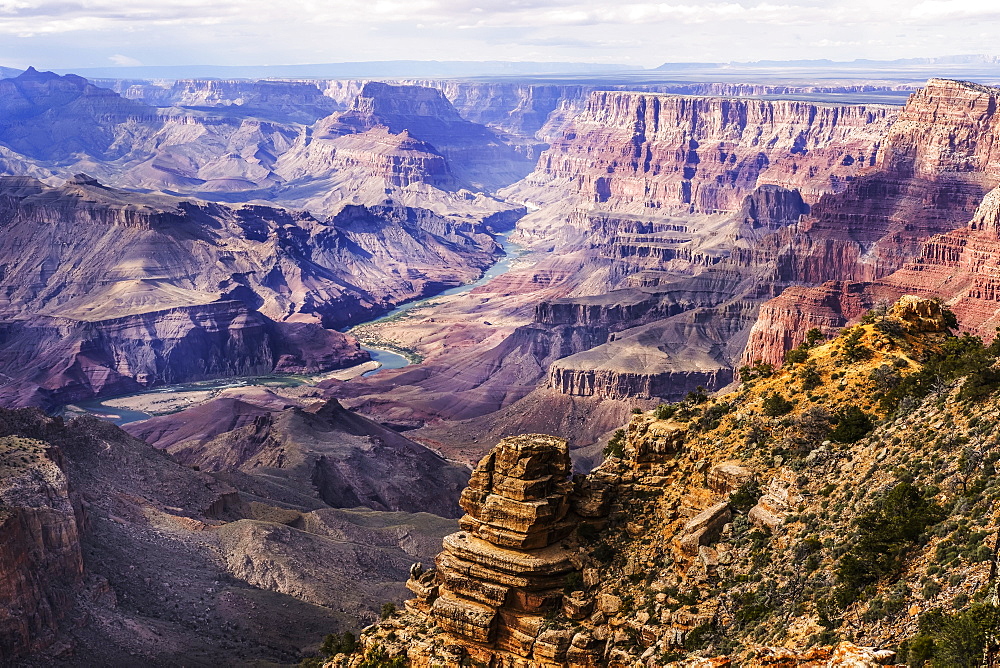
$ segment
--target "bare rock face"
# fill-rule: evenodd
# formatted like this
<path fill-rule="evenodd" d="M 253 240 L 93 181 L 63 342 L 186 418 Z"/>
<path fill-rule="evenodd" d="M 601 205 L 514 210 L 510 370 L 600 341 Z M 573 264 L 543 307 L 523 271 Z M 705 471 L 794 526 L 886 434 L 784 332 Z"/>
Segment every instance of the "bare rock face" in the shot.
<path fill-rule="evenodd" d="M 685 97 L 623 92 L 593 92 L 584 110 L 541 157 L 536 170 L 516 191 L 538 202 L 569 195 L 614 210 L 639 212 L 650 209 L 708 212 L 737 209 L 743 197 L 757 186 L 766 183 L 803 187 L 812 201 L 824 191 L 841 189 L 862 167 L 872 164 L 880 140 L 896 112 L 888 107 L 824 107 L 801 102 Z"/>
<path fill-rule="evenodd" d="M 57 461 L 59 454 L 47 442 L 15 436 L 1 436 L 0 441 L 0 647 L 4 648 L 3 659 L 8 660 L 49 645 L 56 637 L 59 623 L 63 618 L 83 580 L 83 559 L 81 547 L 82 518 L 72 500 L 67 479 Z"/>
<path fill-rule="evenodd" d="M 468 514 L 462 521 L 462 527 L 471 534 L 498 545 L 522 549 L 544 547 L 558 540 L 560 531 L 565 529 L 559 527 L 568 509 L 566 496 L 572 486 L 565 480 L 570 471 L 568 448 L 557 439 L 534 437 L 515 437 L 501 442 L 476 468 L 468 487 L 462 494 L 462 507 Z M 553 456 L 553 446 L 565 456 Z"/>
<path fill-rule="evenodd" d="M 531 171 L 531 163 L 497 132 L 486 127 L 463 119 L 439 89 L 420 86 L 397 86 L 379 82 L 367 82 L 349 110 L 333 116 L 324 123 L 325 132 L 330 136 L 366 133 L 378 127 L 387 128 L 388 132 L 396 136 L 404 131 L 430 146 L 430 150 L 446 157 L 459 179 L 478 188 L 493 188 L 509 184 Z"/>
<path fill-rule="evenodd" d="M 1000 182 L 994 158 L 1000 121 L 995 111 L 1000 90 L 965 82 L 931 79 L 925 88 L 913 95 L 888 133 L 872 170 L 851 184 L 843 194 L 829 195 L 818 202 L 802 226 L 803 240 L 794 244 L 802 258 L 794 262 L 801 281 L 820 282 L 810 277 L 821 273 L 823 280 L 875 280 L 890 273 L 921 254 L 921 244 L 931 236 L 966 225 L 987 192 Z"/>
<path fill-rule="evenodd" d="M 822 646 L 803 651 L 777 647 L 766 647 L 757 649 L 745 664 L 749 668 L 755 668 L 767 666 L 795 666 L 803 668 L 831 668 L 835 666 L 845 666 L 853 668 L 876 668 L 880 666 L 892 665 L 896 663 L 896 651 L 874 647 L 861 647 L 845 640 L 833 646 Z"/>
<path fill-rule="evenodd" d="M 781 270 L 787 277 L 806 282 L 838 281 L 813 289 L 798 288 L 762 306 L 761 319 L 751 333 L 744 360 L 780 361 L 786 349 L 811 326 L 818 326 L 830 333 L 878 302 L 890 303 L 903 294 L 937 295 L 954 301 L 954 310 L 966 327 L 989 338 L 998 324 L 989 267 L 994 261 L 997 197 L 990 192 L 1000 183 L 995 157 L 1000 133 L 1000 120 L 996 113 L 1000 90 L 967 82 L 932 79 L 924 89 L 913 95 L 889 133 L 873 170 L 853 182 L 844 192 L 824 197 L 803 221 L 794 240 L 790 233 L 776 233 L 772 243 L 787 246 Z"/>
<path fill-rule="evenodd" d="M 864 283 L 831 281 L 815 287 L 796 286 L 788 288 L 780 295 L 762 304 L 743 355 L 743 364 L 752 364 L 761 361 L 777 366 L 783 363 L 785 352 L 798 345 L 803 341 L 808 330 L 818 328 L 827 336 L 834 336 L 849 320 L 862 314 L 874 305 L 872 298 L 867 292 Z"/>
<path fill-rule="evenodd" d="M 468 479 L 467 469 L 453 464 L 424 447 L 379 424 L 344 409 L 335 399 L 302 409 L 266 410 L 252 404 L 223 399 L 177 414 L 164 416 L 129 425 L 129 432 L 170 453 L 177 461 L 206 471 L 224 473 L 235 487 L 254 494 L 265 488 L 276 497 L 313 507 L 355 508 L 364 507 L 382 511 L 430 512 L 446 517 L 459 516 L 458 495 Z"/>
<path fill-rule="evenodd" d="M 570 631 L 545 630 L 544 615 L 561 607 L 566 576 L 576 570 L 572 552 L 558 543 L 574 526 L 569 518 L 572 484 L 568 479 L 570 464 L 566 441 L 541 434 L 505 438 L 477 466 L 461 501 L 468 514 L 460 521 L 463 530 L 444 538 L 444 551 L 436 558 L 436 571 L 424 571 L 417 564 L 407 585 L 418 597 L 406 605 L 411 614 L 424 615 L 458 642 L 434 640 L 434 646 L 455 646 L 462 656 L 489 663 L 503 656 L 547 664 L 565 662 L 573 635 Z M 423 665 L 430 657 L 416 640 L 412 645 L 411 658 Z M 591 604 L 579 599 L 577 610 Z"/>

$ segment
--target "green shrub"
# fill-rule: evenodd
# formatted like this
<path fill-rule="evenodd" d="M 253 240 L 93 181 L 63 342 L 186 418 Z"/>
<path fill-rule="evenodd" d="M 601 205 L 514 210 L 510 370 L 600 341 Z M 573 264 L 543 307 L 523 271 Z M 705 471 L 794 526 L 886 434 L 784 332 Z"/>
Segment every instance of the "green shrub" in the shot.
<path fill-rule="evenodd" d="M 626 433 L 624 429 L 617 429 L 614 433 L 608 443 L 603 450 L 604 456 L 623 457 L 624 453 L 624 446 L 626 437 Z"/>
<path fill-rule="evenodd" d="M 767 378 L 771 377 L 774 372 L 774 368 L 771 364 L 758 360 L 752 365 L 739 368 L 739 375 L 743 382 L 751 382 L 758 379 Z"/>
<path fill-rule="evenodd" d="M 581 573 L 577 571 L 573 571 L 566 575 L 565 578 L 564 593 L 567 594 L 583 589 L 583 581 Z"/>
<path fill-rule="evenodd" d="M 358 664 L 358 668 L 405 668 L 407 664 L 406 657 L 399 657 L 389 658 L 388 653 L 382 645 L 376 645 L 367 651 L 362 662 Z"/>
<path fill-rule="evenodd" d="M 719 402 L 707 408 L 703 413 L 697 424 L 698 427 L 705 430 L 717 428 L 722 417 L 731 412 L 734 407 L 733 405 L 725 402 Z"/>
<path fill-rule="evenodd" d="M 870 373 L 869 378 L 874 384 L 877 391 L 882 392 L 887 392 L 899 385 L 902 380 L 902 376 L 888 364 L 882 364 Z"/>
<path fill-rule="evenodd" d="M 654 411 L 654 418 L 661 420 L 672 418 L 677 411 L 677 406 L 672 404 L 660 404 Z"/>
<path fill-rule="evenodd" d="M 939 353 L 931 355 L 924 363 L 920 370 L 903 378 L 900 383 L 883 397 L 882 402 L 885 411 L 899 407 L 907 398 L 920 399 L 928 395 L 943 383 L 947 384 L 965 376 L 975 376 L 971 383 L 962 398 L 976 399 L 993 392 L 992 385 L 998 378 L 989 373 L 1000 352 L 1000 336 L 988 347 L 984 346 L 981 339 L 966 333 L 959 337 L 950 337 L 945 340 Z"/>
<path fill-rule="evenodd" d="M 804 363 L 808 359 L 809 355 L 807 350 L 802 348 L 796 348 L 786 352 L 784 358 L 785 364 L 791 365 Z"/>
<path fill-rule="evenodd" d="M 357 642 L 355 636 L 350 632 L 341 633 L 331 634 L 326 636 L 320 650 L 326 656 L 333 656 L 340 653 L 351 654 L 357 649 Z"/>
<path fill-rule="evenodd" d="M 853 443 L 861 439 L 873 430 L 874 423 L 871 417 L 855 405 L 849 405 L 838 410 L 834 417 L 837 426 L 829 434 L 830 439 L 842 443 Z"/>
<path fill-rule="evenodd" d="M 703 623 L 688 632 L 684 640 L 684 648 L 688 650 L 696 650 L 701 649 L 706 646 L 709 642 L 712 631 L 711 625 L 707 623 Z"/>
<path fill-rule="evenodd" d="M 863 590 L 883 578 L 898 572 L 905 556 L 929 526 L 941 520 L 943 516 L 941 509 L 931 500 L 924 497 L 912 483 L 900 482 L 875 503 L 856 520 L 857 532 L 851 547 L 841 558 L 836 571 L 838 585 L 834 595 L 837 602 L 844 607 L 857 600 Z"/>
<path fill-rule="evenodd" d="M 763 401 L 763 410 L 764 414 L 770 417 L 778 417 L 788 414 L 794 407 L 794 403 L 786 399 L 778 392 L 774 392 Z"/>
<path fill-rule="evenodd" d="M 985 398 L 993 394 L 1000 386 L 1000 370 L 988 367 L 974 372 L 967 377 L 957 397 L 961 400 L 968 400 L 977 401 Z"/>
<path fill-rule="evenodd" d="M 746 513 L 758 502 L 762 495 L 762 491 L 758 482 L 756 479 L 751 479 L 741 485 L 730 497 L 729 502 L 731 507 L 736 511 L 740 513 Z"/>
<path fill-rule="evenodd" d="M 814 361 L 810 361 L 799 370 L 798 376 L 802 383 L 803 390 L 810 391 L 822 385 L 823 381 L 816 364 Z"/>
<path fill-rule="evenodd" d="M 862 327 L 854 327 L 844 336 L 843 349 L 845 356 L 849 362 L 856 362 L 868 359 L 872 356 L 872 351 L 860 343 L 864 332 Z"/>
<path fill-rule="evenodd" d="M 928 666 L 935 668 L 977 668 L 983 664 L 983 654 L 987 643 L 1000 624 L 1000 609 L 988 604 L 979 604 L 961 612 L 947 616 L 939 610 L 932 610 L 920 619 L 920 632 L 909 640 L 901 644 L 897 658 L 913 668 Z"/>

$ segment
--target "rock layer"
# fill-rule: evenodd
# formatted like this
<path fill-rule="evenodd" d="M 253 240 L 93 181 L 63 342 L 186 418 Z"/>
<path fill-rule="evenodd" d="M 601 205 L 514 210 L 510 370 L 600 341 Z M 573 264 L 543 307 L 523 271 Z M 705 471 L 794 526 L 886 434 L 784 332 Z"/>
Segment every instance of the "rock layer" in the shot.
<path fill-rule="evenodd" d="M 32 651 L 43 649 L 55 640 L 59 627 L 83 581 L 83 557 L 81 548 L 82 512 L 73 502 L 66 476 L 58 464 L 59 452 L 43 441 L 10 435 L 0 436 L 0 644 L 5 662 Z"/>
<path fill-rule="evenodd" d="M 763 183 L 798 186 L 812 201 L 822 192 L 842 189 L 862 168 L 872 164 L 880 142 L 896 112 L 891 107 L 826 107 L 800 102 L 667 96 L 625 92 L 595 92 L 564 134 L 540 158 L 536 171 L 512 192 L 537 202 L 570 195 L 608 209 L 638 213 L 651 209 L 708 212 L 736 209 L 745 195 Z"/>
<path fill-rule="evenodd" d="M 992 191 L 1000 182 L 996 157 L 1000 140 L 1000 117 L 996 112 L 1000 90 L 966 82 L 932 79 L 925 89 L 913 95 L 886 139 L 875 169 L 851 184 L 845 192 L 823 198 L 801 225 L 801 239 L 787 241 L 790 250 L 784 271 L 805 283 L 840 279 L 813 289 L 795 288 L 762 306 L 760 320 L 751 334 L 743 361 L 762 360 L 779 363 L 786 349 L 800 341 L 805 330 L 816 325 L 829 334 L 879 302 L 890 302 L 905 293 L 936 295 L 952 301 L 964 327 L 989 338 L 998 322 L 993 289 L 998 196 Z"/>
<path fill-rule="evenodd" d="M 570 629 L 546 629 L 545 615 L 556 611 L 563 602 L 562 590 L 571 574 L 577 571 L 573 552 L 558 543 L 572 530 L 570 464 L 566 441 L 548 436 L 526 435 L 504 439 L 478 464 L 460 502 L 468 514 L 460 521 L 463 530 L 446 537 L 434 571 L 425 571 L 417 564 L 407 585 L 418 597 L 406 605 L 411 614 L 425 617 L 455 638 L 459 658 L 491 664 L 499 660 L 528 660 L 534 662 L 588 661 L 596 657 L 584 647 L 570 650 L 574 635 Z M 450 647 L 450 641 L 437 638 L 431 643 L 414 638 L 409 653 L 413 665 L 430 665 L 437 654 L 433 647 Z M 573 507 L 597 516 L 603 511 L 600 497 L 593 504 L 577 503 Z"/>

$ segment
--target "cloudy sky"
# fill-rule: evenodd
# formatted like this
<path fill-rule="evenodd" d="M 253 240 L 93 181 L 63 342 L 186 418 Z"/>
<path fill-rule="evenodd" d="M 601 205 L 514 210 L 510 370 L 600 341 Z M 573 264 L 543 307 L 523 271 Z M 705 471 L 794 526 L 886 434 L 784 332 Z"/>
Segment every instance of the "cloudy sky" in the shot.
<path fill-rule="evenodd" d="M 669 0 L 662 2 L 595 0 L 0 0 L 0 66 L 53 68 L 98 67 L 113 65 L 266 65 L 400 59 L 441 60 L 527 60 L 601 62 L 654 66 L 666 61 L 739 61 L 769 59 L 830 58 L 840 60 L 867 58 L 884 59 L 978 53 L 999 55 L 1000 0 L 720 0 Z"/>

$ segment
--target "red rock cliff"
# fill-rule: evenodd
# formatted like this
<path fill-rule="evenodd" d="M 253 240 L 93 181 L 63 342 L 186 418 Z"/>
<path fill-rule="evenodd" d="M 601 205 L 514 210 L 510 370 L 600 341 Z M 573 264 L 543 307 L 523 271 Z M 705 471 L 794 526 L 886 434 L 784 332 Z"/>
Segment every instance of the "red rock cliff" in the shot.
<path fill-rule="evenodd" d="M 787 349 L 800 341 L 805 330 L 816 325 L 830 333 L 875 304 L 908 293 L 937 295 L 950 300 L 964 327 L 988 336 L 997 324 L 996 306 L 998 258 L 995 253 L 1000 196 L 990 190 L 1000 184 L 1000 120 L 996 113 L 999 89 L 966 82 L 932 79 L 925 89 L 913 95 L 887 137 L 874 169 L 851 184 L 844 193 L 823 197 L 794 235 L 786 230 L 771 239 L 784 244 L 782 270 L 788 279 L 815 283 L 831 279 L 841 281 L 814 288 L 792 288 L 763 306 L 743 358 L 748 363 L 758 359 L 778 363 Z"/>
<path fill-rule="evenodd" d="M 584 109 L 562 136 L 542 155 L 534 173 L 517 190 L 526 197 L 541 200 L 568 195 L 615 210 L 671 209 L 698 212 L 736 209 L 744 196 L 758 185 L 766 183 L 801 187 L 807 197 L 814 200 L 820 193 L 840 189 L 863 168 L 873 164 L 880 140 L 897 113 L 894 108 L 881 106 L 827 106 L 803 102 L 695 97 L 607 91 L 592 93 Z"/>

